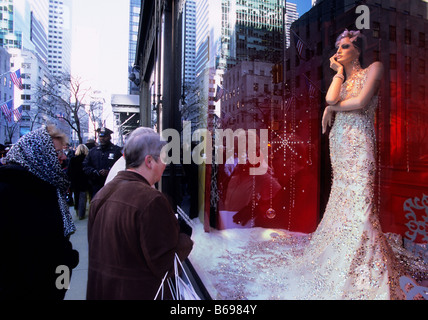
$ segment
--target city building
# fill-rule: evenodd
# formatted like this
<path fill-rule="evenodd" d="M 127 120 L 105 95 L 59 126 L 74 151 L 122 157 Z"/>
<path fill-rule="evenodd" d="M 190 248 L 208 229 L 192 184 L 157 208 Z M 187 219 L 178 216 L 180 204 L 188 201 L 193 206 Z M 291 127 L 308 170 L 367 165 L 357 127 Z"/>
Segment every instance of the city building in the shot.
<path fill-rule="evenodd" d="M 183 10 L 183 51 L 182 56 L 183 60 L 182 64 L 183 72 L 182 70 L 183 78 L 183 92 L 184 96 L 187 96 L 187 93 L 194 83 L 195 82 L 196 72 L 195 70 L 196 64 L 196 1 L 195 0 L 190 0 L 185 2 Z"/>
<path fill-rule="evenodd" d="M 130 80 L 128 83 L 128 90 L 129 94 L 134 95 L 139 95 L 139 78 L 137 78 L 139 75 L 137 71 L 136 73 L 134 68 L 135 62 L 135 58 L 137 45 L 139 24 L 141 7 L 141 0 L 130 0 L 129 17 L 129 37 L 128 60 L 128 71 L 130 75 L 133 74 L 136 80 Z"/>
<path fill-rule="evenodd" d="M 32 8 L 31 12 L 30 39 L 34 46 L 34 51 L 38 53 L 45 62 L 48 60 L 48 51 L 49 53 L 48 44 L 48 39 L 47 34 L 49 23 L 48 19 L 49 1 L 47 0 L 40 1 L 31 1 L 30 3 Z M 25 44 L 23 48 L 27 48 Z"/>
<path fill-rule="evenodd" d="M 212 1 L 206 0 L 197 2 L 196 9 L 196 59 L 195 63 L 196 79 L 194 90 L 189 92 L 195 96 L 189 98 L 189 108 L 194 104 L 193 110 L 199 110 L 203 115 L 193 112 L 193 117 L 188 117 L 192 122 L 193 129 L 204 125 L 210 127 L 213 115 L 220 118 L 223 112 L 220 100 L 216 97 L 218 90 L 222 90 L 223 76 L 225 72 L 242 61 L 257 61 L 275 63 L 281 62 L 288 38 L 284 41 L 284 32 L 298 16 L 295 4 L 278 1 Z"/>
<path fill-rule="evenodd" d="M 22 118 L 19 124 L 19 137 L 53 120 L 47 114 L 40 109 L 37 103 L 37 94 L 38 88 L 42 87 L 44 83 L 50 82 L 50 72 L 45 60 L 42 59 L 40 55 L 32 51 L 26 50 L 21 50 L 13 47 L 9 52 L 11 56 L 11 66 L 20 69 L 23 87 L 22 90 L 15 88 L 14 95 L 14 101 L 15 109 L 22 105 Z M 59 114 L 63 110 L 51 110 L 53 114 Z"/>
<path fill-rule="evenodd" d="M 140 18 L 141 6 L 142 2 L 139 0 L 130 0 L 129 13 L 129 33 L 128 56 L 128 71 L 129 75 L 128 82 L 128 94 L 111 94 L 111 105 L 114 118 L 113 123 L 113 130 L 117 135 L 115 143 L 123 147 L 127 135 L 140 126 L 140 111 L 139 107 L 140 101 L 140 87 L 141 83 L 139 71 L 139 67 L 136 63 L 136 56 Z"/>
<path fill-rule="evenodd" d="M 21 136 L 31 130 L 37 128 L 48 120 L 42 117 L 36 105 L 35 96 L 37 89 L 41 84 L 49 78 L 49 71 L 47 70 L 48 48 L 48 28 L 49 22 L 48 18 L 49 6 L 49 0 L 33 1 L 29 1 L 0 1 L 0 13 L 1 17 L 0 22 L 3 25 L 0 32 L 0 45 L 8 51 L 10 56 L 9 72 L 8 75 L 10 79 L 11 72 L 20 71 L 23 87 L 19 90 L 15 85 L 13 96 L 13 108 L 22 108 L 22 118 L 18 122 L 5 124 L 5 128 L 1 128 L 1 131 L 8 130 L 12 123 L 14 133 L 11 142 L 15 142 Z"/>
<path fill-rule="evenodd" d="M 58 75 L 62 73 L 69 74 L 71 69 L 71 13 L 70 9 L 71 5 L 70 0 L 49 0 L 49 12 L 48 35 L 48 66 L 53 76 Z"/>
<path fill-rule="evenodd" d="M 0 98 L 1 104 L 13 98 L 14 94 L 14 86 L 11 80 L 10 75 L 10 55 L 5 48 L 0 47 Z M 0 109 L 0 144 L 4 145 L 10 143 L 17 135 L 16 130 L 11 127 L 16 124 L 12 123 L 9 124 L 3 112 Z"/>
<path fill-rule="evenodd" d="M 224 93 L 221 98 L 222 116 L 222 127 L 234 130 L 241 129 L 267 129 L 274 125 L 276 130 L 279 129 L 282 117 L 282 93 L 281 86 L 272 82 L 272 76 L 271 72 L 274 65 L 270 62 L 252 61 L 242 61 L 236 65 L 225 73 L 223 77 L 223 85 Z"/>
<path fill-rule="evenodd" d="M 48 53 L 47 42 L 48 22 L 47 18 L 48 12 L 48 6 L 49 0 L 31 1 L 26 0 L 20 1 L 10 1 L 0 0 L 0 22 L 1 26 L 0 35 L 0 46 L 7 48 L 14 48 L 31 50 L 40 55 L 42 59 L 46 60 Z"/>
<path fill-rule="evenodd" d="M 139 95 L 133 95 L 113 94 L 111 98 L 111 102 L 112 110 L 114 115 L 115 121 L 113 130 L 117 136 L 117 140 L 116 144 L 120 146 L 124 145 L 126 136 L 134 130 L 140 126 L 140 107 Z"/>

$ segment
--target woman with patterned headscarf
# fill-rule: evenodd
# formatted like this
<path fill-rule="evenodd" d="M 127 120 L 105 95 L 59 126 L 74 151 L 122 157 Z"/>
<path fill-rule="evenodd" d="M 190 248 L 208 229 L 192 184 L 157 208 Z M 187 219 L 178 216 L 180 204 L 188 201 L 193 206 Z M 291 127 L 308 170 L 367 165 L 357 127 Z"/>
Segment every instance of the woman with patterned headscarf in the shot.
<path fill-rule="evenodd" d="M 67 176 L 60 166 L 66 158 L 62 150 L 67 141 L 67 137 L 53 126 L 49 126 L 31 132 L 23 136 L 8 152 L 5 166 L 0 167 L 0 249 L 2 260 L 0 264 L 0 299 L 63 299 L 70 279 L 66 276 L 71 274 L 71 269 L 78 265 L 78 251 L 73 250 L 69 238 L 76 230 L 65 199 L 65 194 L 69 186 L 69 182 Z"/>

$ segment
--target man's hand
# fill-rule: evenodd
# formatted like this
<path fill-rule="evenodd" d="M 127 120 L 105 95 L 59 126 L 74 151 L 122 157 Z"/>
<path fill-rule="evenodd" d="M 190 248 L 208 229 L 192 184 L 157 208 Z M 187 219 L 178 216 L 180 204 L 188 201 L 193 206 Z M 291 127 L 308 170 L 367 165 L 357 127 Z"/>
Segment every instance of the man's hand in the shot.
<path fill-rule="evenodd" d="M 110 170 L 103 169 L 99 170 L 99 172 L 100 176 L 104 176 L 103 177 L 108 175 L 109 171 Z"/>

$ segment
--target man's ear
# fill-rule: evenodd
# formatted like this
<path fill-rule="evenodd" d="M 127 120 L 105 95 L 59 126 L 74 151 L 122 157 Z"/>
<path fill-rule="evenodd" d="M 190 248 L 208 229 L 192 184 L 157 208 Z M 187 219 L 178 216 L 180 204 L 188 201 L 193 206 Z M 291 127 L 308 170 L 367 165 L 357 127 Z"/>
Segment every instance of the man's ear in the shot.
<path fill-rule="evenodd" d="M 146 155 L 145 160 L 145 164 L 147 168 L 151 169 L 152 167 L 152 163 L 153 159 L 151 155 Z"/>

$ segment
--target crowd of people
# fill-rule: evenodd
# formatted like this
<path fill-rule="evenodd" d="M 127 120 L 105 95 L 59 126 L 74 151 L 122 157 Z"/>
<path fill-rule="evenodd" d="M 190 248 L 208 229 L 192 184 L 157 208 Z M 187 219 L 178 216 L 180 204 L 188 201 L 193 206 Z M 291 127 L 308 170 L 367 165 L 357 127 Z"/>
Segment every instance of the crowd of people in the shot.
<path fill-rule="evenodd" d="M 75 150 L 70 147 L 66 135 L 50 125 L 24 135 L 8 150 L 3 150 L 0 168 L 0 201 L 2 208 L 0 215 L 0 249 L 2 256 L 0 267 L 0 300 L 19 299 L 63 299 L 67 290 L 61 270 L 68 270 L 68 284 L 73 270 L 79 264 L 79 253 L 71 246 L 70 237 L 76 230 L 69 208 L 73 205 L 80 220 L 86 217 L 88 198 L 90 199 L 88 226 L 89 260 L 87 299 L 153 299 L 166 272 L 173 270 L 175 253 L 184 261 L 194 246 L 189 234 L 181 232 L 179 224 L 166 197 L 153 186 L 162 178 L 165 165 L 160 158 L 164 143 L 156 132 L 149 128 L 138 128 L 129 137 L 123 149 L 111 143 L 112 131 L 106 128 L 98 129 L 99 145 L 92 141 L 79 145 Z M 126 158 L 126 170 L 115 173 L 106 185 L 107 175 L 117 160 Z"/>

